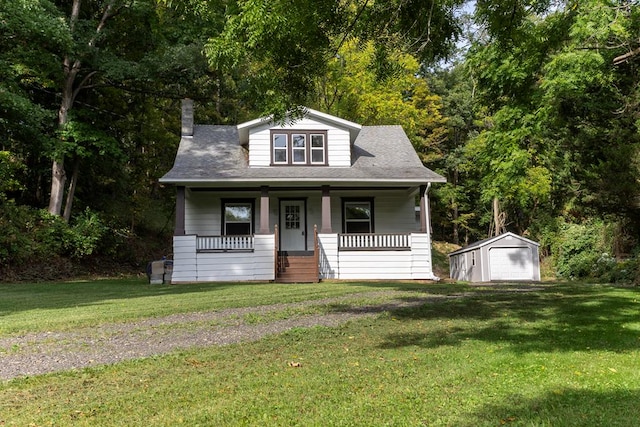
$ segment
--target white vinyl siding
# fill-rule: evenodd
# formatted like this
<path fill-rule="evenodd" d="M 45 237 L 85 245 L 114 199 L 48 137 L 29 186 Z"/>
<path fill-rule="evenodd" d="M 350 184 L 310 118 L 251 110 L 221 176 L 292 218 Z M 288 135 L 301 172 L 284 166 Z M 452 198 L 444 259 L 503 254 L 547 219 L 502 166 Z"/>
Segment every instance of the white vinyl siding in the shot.
<path fill-rule="evenodd" d="M 228 193 L 219 193 L 203 191 L 187 191 L 185 199 L 185 234 L 194 234 L 203 236 L 224 235 L 222 228 L 222 211 L 221 198 L 225 198 L 227 202 L 233 202 Z M 255 199 L 254 208 L 253 221 L 251 225 L 251 234 L 254 232 L 256 219 L 260 208 L 260 201 L 258 193 L 245 193 L 241 198 L 243 203 L 248 199 Z"/>
<path fill-rule="evenodd" d="M 208 192 L 199 192 L 187 191 L 185 199 L 185 234 L 210 235 L 221 235 L 221 204 L 219 196 Z"/>
<path fill-rule="evenodd" d="M 197 282 L 197 276 L 196 243 L 196 235 L 187 235 L 185 236 L 174 236 L 173 241 L 173 259 L 174 263 L 172 275 L 172 283 L 182 283 Z"/>
<path fill-rule="evenodd" d="M 196 236 L 174 236 L 174 268 L 171 283 L 234 281 L 274 280 L 274 272 L 275 258 L 273 249 L 275 240 L 273 235 L 255 235 L 254 252 L 197 253 L 195 249 Z"/>
<path fill-rule="evenodd" d="M 272 157 L 271 148 L 271 129 L 281 129 L 289 131 L 294 131 L 298 129 L 308 132 L 318 131 L 327 132 L 327 137 L 325 141 L 325 155 L 327 159 L 328 166 L 337 167 L 351 167 L 351 150 L 349 130 L 336 127 L 332 124 L 321 122 L 321 121 L 305 118 L 295 122 L 291 127 L 282 127 L 265 125 L 252 128 L 249 135 L 249 163 L 250 167 L 270 167 Z M 305 143 L 310 144 L 309 140 Z"/>
<path fill-rule="evenodd" d="M 336 245 L 338 234 L 320 234 L 319 239 L 321 248 L 319 261 L 321 278 L 326 279 L 332 278 L 346 280 L 388 279 L 392 280 L 413 279 L 432 280 L 437 278 L 432 272 L 430 236 L 425 233 L 411 233 L 411 251 L 339 251 Z"/>
<path fill-rule="evenodd" d="M 399 195 L 395 194 L 391 191 L 382 190 L 378 191 L 365 191 L 354 192 L 334 191 L 331 192 L 332 219 L 332 226 L 335 232 L 342 232 L 342 225 L 343 219 L 341 209 L 342 203 L 342 199 L 357 198 L 366 198 L 373 199 L 374 211 L 374 233 L 405 233 L 418 231 L 419 226 L 415 220 L 415 202 L 414 195 L 404 193 Z"/>

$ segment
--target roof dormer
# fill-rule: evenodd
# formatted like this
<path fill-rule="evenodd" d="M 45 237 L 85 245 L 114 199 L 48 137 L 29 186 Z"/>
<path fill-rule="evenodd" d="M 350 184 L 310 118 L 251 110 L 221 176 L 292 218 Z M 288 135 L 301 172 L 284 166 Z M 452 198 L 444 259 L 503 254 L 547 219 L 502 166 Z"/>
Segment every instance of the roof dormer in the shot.
<path fill-rule="evenodd" d="M 361 125 L 311 109 L 305 109 L 305 115 L 300 119 L 288 121 L 284 124 L 274 123 L 271 118 L 262 118 L 237 125 L 240 138 L 240 144 L 249 146 L 249 167 L 320 166 L 347 167 L 351 165 L 351 148 L 361 129 Z"/>

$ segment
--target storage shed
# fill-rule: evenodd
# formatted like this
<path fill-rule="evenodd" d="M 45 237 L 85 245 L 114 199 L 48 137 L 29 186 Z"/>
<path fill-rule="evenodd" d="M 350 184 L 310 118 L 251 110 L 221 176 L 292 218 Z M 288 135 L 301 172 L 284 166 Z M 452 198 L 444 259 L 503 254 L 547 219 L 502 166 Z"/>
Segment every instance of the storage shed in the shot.
<path fill-rule="evenodd" d="M 474 243 L 449 254 L 450 272 L 450 277 L 456 280 L 474 282 L 503 281 L 540 281 L 539 243 L 533 241 L 513 233 L 508 232 L 498 236 L 489 238 Z"/>

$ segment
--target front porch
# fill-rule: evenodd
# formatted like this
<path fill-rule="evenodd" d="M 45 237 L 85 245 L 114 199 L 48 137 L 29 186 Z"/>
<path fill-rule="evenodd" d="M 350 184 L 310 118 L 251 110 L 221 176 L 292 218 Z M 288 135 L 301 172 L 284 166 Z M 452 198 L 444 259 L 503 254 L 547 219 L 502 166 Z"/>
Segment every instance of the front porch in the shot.
<path fill-rule="evenodd" d="M 324 279 L 368 280 L 381 279 L 434 279 L 431 263 L 431 244 L 429 234 L 420 232 L 404 233 L 378 233 L 358 234 L 336 233 L 314 233 L 315 249 L 306 253 L 306 265 L 297 273 L 291 274 L 292 256 L 278 249 L 277 227 L 273 234 L 261 234 L 242 236 L 206 236 L 192 235 L 174 236 L 174 267 L 172 283 L 231 281 L 267 281 L 314 282 Z"/>
<path fill-rule="evenodd" d="M 427 186 L 411 187 L 332 187 L 323 185 L 314 187 L 192 188 L 178 187 L 174 252 L 173 282 L 258 281 L 315 282 L 324 279 L 434 279 L 431 266 L 430 236 L 428 232 Z M 415 200 L 420 199 L 420 215 L 416 217 Z"/>

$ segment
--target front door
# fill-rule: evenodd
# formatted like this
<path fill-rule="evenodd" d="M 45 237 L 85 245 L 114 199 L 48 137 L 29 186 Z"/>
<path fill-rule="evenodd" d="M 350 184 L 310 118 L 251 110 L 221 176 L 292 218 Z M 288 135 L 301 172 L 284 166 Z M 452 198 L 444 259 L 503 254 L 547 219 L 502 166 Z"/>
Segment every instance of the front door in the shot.
<path fill-rule="evenodd" d="M 280 250 L 285 251 L 306 251 L 306 204 L 304 200 L 280 200 Z"/>

